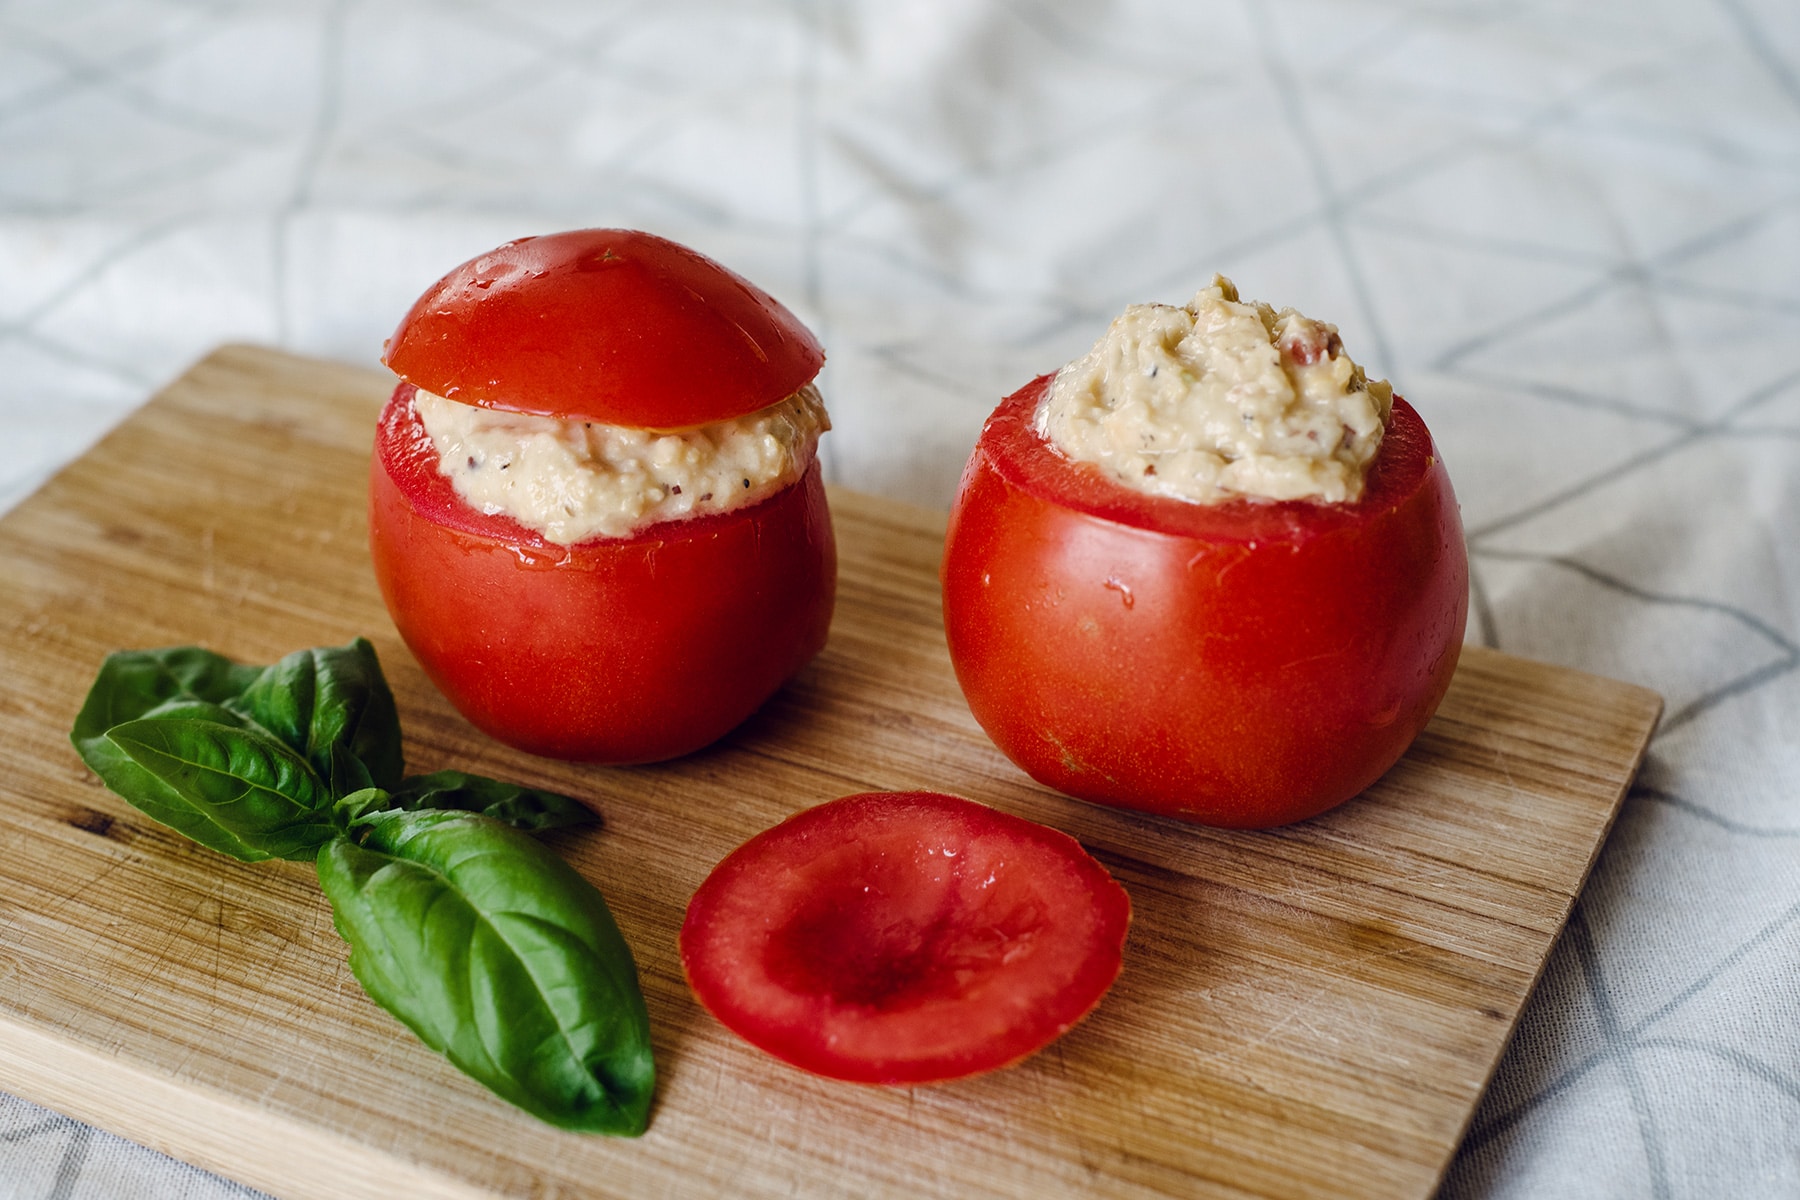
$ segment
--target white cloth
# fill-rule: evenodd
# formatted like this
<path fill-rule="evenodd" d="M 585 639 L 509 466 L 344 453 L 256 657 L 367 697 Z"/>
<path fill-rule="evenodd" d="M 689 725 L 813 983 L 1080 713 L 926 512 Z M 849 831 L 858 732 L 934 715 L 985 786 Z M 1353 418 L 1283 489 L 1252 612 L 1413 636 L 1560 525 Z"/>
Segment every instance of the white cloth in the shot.
<path fill-rule="evenodd" d="M 1623 1197 L 1800 1196 L 1800 312 L 1800 8 L 1790 0 L 1515 2 L 962 0 L 354 3 L 59 0 L 0 10 L 0 508 L 11 505 L 214 343 L 244 338 L 373 365 L 385 334 L 423 286 L 461 259 L 519 234 L 602 224 L 646 227 L 703 249 L 784 298 L 826 342 L 830 477 L 855 488 L 945 506 L 981 419 L 1002 395 L 1083 350 L 1126 302 L 1184 300 L 1221 270 L 1251 296 L 1337 322 L 1349 351 L 1414 401 L 1437 435 L 1463 503 L 1478 585 L 1474 639 L 1654 687 L 1669 700 L 1664 728 L 1451 1171 L 1446 1196 Z M 0 1193 L 17 1197 L 237 1196 L 244 1190 L 17 1102 L 0 1106 Z"/>

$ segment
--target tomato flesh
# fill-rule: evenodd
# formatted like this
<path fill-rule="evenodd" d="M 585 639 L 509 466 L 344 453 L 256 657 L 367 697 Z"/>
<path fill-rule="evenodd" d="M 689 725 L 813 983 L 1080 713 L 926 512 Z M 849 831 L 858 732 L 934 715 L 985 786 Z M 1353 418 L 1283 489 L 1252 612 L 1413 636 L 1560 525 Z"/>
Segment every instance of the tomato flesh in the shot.
<path fill-rule="evenodd" d="M 914 792 L 859 794 L 811 808 L 750 840 L 722 861 L 692 897 L 679 940 L 683 967 L 695 995 L 727 1028 L 777 1058 L 815 1074 L 862 1083 L 913 1084 L 944 1081 L 1002 1067 L 1041 1049 L 1095 1008 L 1120 971 L 1131 906 L 1123 888 L 1071 838 L 1054 830 L 954 796 Z"/>
<path fill-rule="evenodd" d="M 1468 574 L 1458 510 L 1447 474 L 1417 413 L 1400 399 L 1360 500 L 1349 504 L 1239 501 L 1197 506 L 1129 490 L 1054 450 L 1034 429 L 1033 412 L 1051 377 L 1045 375 L 1003 402 L 986 424 L 964 474 L 951 516 L 942 571 L 945 630 L 954 668 L 974 716 L 999 748 L 1037 781 L 1081 799 L 1219 826 L 1264 828 L 1310 817 L 1358 794 L 1396 762 L 1436 710 L 1454 672 L 1466 620 Z"/>
<path fill-rule="evenodd" d="M 792 313 L 761 289 L 696 251 L 651 234 L 631 230 L 589 229 L 521 239 L 464 263 L 428 289 L 409 310 L 388 342 L 383 359 L 401 378 L 437 395 L 479 406 L 643 428 L 679 429 L 745 415 L 789 396 L 817 375 L 825 358 L 817 340 Z"/>
<path fill-rule="evenodd" d="M 736 727 L 824 646 L 835 597 L 836 557 L 825 493 L 816 460 L 800 480 L 755 505 L 723 514 L 659 523 L 628 536 L 560 546 L 504 516 L 487 515 L 465 504 L 437 469 L 438 455 L 411 402 L 414 387 L 398 386 L 379 420 L 370 481 L 370 539 L 376 578 L 401 635 L 432 680 L 471 722 L 498 740 L 539 755 L 616 764 L 657 761 L 692 752 Z"/>

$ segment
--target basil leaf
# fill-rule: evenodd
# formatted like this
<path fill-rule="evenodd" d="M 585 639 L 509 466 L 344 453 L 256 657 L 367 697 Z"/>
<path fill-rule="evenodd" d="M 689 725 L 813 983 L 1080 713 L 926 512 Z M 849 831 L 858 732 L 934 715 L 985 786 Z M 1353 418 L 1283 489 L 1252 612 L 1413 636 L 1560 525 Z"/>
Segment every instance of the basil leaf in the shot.
<path fill-rule="evenodd" d="M 396 808 L 388 792 L 378 788 L 368 787 L 339 797 L 334 803 L 333 812 L 341 831 L 353 832 L 357 824 L 369 816 Z"/>
<path fill-rule="evenodd" d="M 369 995 L 459 1068 L 519 1108 L 564 1129 L 635 1136 L 645 1129 L 654 1085 L 648 1022 L 633 959 L 597 890 L 552 851 L 500 821 L 474 814 L 434 811 L 377 813 L 363 820 L 366 846 L 340 836 L 321 849 L 316 866 L 338 930 L 349 944 L 351 969 Z"/>
<path fill-rule="evenodd" d="M 270 854 L 247 844 L 212 821 L 207 814 L 195 808 L 182 795 L 135 762 L 119 747 L 102 736 L 78 743 L 83 760 L 109 788 L 152 819 L 206 846 L 244 862 L 255 862 L 270 858 Z"/>
<path fill-rule="evenodd" d="M 239 695 L 261 675 L 262 668 L 241 665 L 217 654 L 193 646 L 113 653 L 103 663 L 71 731 L 71 739 L 86 760 L 84 743 L 100 737 L 113 726 L 144 717 L 169 704 L 195 702 L 217 706 Z"/>
<path fill-rule="evenodd" d="M 368 786 L 395 787 L 403 776 L 402 746 L 396 705 L 371 644 L 358 637 L 343 647 L 317 647 L 292 653 L 264 670 L 230 705 L 306 757 L 316 774 L 341 795 Z"/>
<path fill-rule="evenodd" d="M 391 792 L 390 806 L 408 811 L 435 809 L 477 812 L 517 828 L 532 832 L 596 824 L 599 816 L 578 801 L 565 795 L 451 770 L 409 777 Z"/>
<path fill-rule="evenodd" d="M 180 697 L 163 703 L 149 710 L 137 719 L 148 720 L 177 719 L 190 719 L 237 728 L 254 728 L 253 724 L 238 713 L 223 705 L 187 697 Z"/>
<path fill-rule="evenodd" d="M 528 832 L 598 824 L 599 816 L 572 797 L 450 770 L 407 778 L 393 793 L 370 786 L 339 797 L 333 808 L 342 828 L 352 831 L 371 818 L 387 812 L 440 810 L 475 812 Z"/>
<path fill-rule="evenodd" d="M 266 732 L 186 716 L 145 718 L 117 725 L 89 743 L 97 750 L 87 761 L 110 788 L 153 818 L 203 844 L 246 862 L 275 857 L 309 861 L 337 831 L 330 818 L 330 795 L 305 760 Z"/>

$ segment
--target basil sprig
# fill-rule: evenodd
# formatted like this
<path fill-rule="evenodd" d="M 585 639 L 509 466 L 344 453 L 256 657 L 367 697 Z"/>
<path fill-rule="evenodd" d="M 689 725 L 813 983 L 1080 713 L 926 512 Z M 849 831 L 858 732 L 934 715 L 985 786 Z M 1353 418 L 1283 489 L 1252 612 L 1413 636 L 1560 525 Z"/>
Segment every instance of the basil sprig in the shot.
<path fill-rule="evenodd" d="M 301 650 L 268 667 L 245 666 L 194 646 L 124 652 L 107 657 L 70 733 L 79 755 L 108 787 L 155 820 L 214 850 L 249 863 L 275 857 L 314 863 L 355 974 L 369 995 L 434 1049 L 503 1098 L 555 1126 L 580 1131 L 634 1136 L 645 1131 L 654 1084 L 648 1023 L 634 961 L 599 892 L 573 868 L 526 833 L 590 823 L 594 814 L 570 797 L 455 771 L 405 777 L 397 709 L 372 646 L 360 637 L 346 646 Z"/>
<path fill-rule="evenodd" d="M 246 666 L 193 646 L 116 653 L 106 658 L 70 733 L 77 752 L 106 785 L 144 813 L 208 847 L 249 863 L 277 856 L 309 862 L 336 832 L 329 810 L 336 797 L 366 787 L 402 788 L 402 750 L 397 710 L 372 646 L 360 637 L 345 647 L 300 650 L 265 668 Z"/>

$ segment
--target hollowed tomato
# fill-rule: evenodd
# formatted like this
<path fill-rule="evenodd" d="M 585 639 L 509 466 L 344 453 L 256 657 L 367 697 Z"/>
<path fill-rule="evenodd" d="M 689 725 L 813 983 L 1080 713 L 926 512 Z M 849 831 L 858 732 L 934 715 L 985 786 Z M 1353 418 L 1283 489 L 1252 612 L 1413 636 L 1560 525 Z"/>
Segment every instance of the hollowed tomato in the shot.
<path fill-rule="evenodd" d="M 1131 908 L 1126 892 L 1072 837 L 952 795 L 916 792 L 853 795 L 805 811 L 748 841 L 721 862 L 692 897 L 680 936 L 681 961 L 694 994 L 723 1024 L 755 1046 L 805 1071 L 848 1081 L 884 1084 L 934 1083 L 999 1068 L 1041 1049 L 1094 1008 L 1119 974 Z"/>
<path fill-rule="evenodd" d="M 739 724 L 824 645 L 833 607 L 837 558 L 817 460 L 796 481 L 747 508 L 652 524 L 631 534 L 559 546 L 508 517 L 477 512 L 438 471 L 438 456 L 411 403 L 416 386 L 460 402 L 575 420 L 674 430 L 747 414 L 786 398 L 813 378 L 824 358 L 810 332 L 779 303 L 731 271 L 685 247 L 639 231 L 601 229 L 521 239 L 459 266 L 420 298 L 389 340 L 385 360 L 403 378 L 379 420 L 370 489 L 371 546 L 377 580 L 400 633 L 431 679 L 475 725 L 502 741 L 544 756 L 617 763 L 655 761 L 697 750 Z"/>
<path fill-rule="evenodd" d="M 1459 513 L 1446 471 L 1418 414 L 1400 399 L 1359 500 L 1349 503 L 1233 501 L 1205 506 L 1130 491 L 1054 450 L 1034 428 L 1033 411 L 1052 376 L 1043 376 L 1003 402 L 987 422 L 965 471 L 952 511 L 942 569 L 945 631 L 956 674 L 975 718 L 1000 749 L 1037 781 L 1080 799 L 1227 827 L 1269 827 L 1313 816 L 1361 792 L 1397 761 L 1432 716 L 1454 673 L 1466 620 L 1468 574 Z"/>
<path fill-rule="evenodd" d="M 380 418 L 370 480 L 371 545 L 376 577 L 401 636 L 434 682 L 475 726 L 502 741 L 533 753 L 567 759 L 619 763 L 656 761 L 685 754 L 715 740 L 743 721 L 824 645 L 834 603 L 836 556 L 824 491 L 816 460 L 802 479 L 753 506 L 723 514 L 660 523 L 629 536 L 557 546 L 508 518 L 483 514 L 464 503 L 437 469 L 437 455 L 411 404 L 412 385 L 400 384 Z"/>

